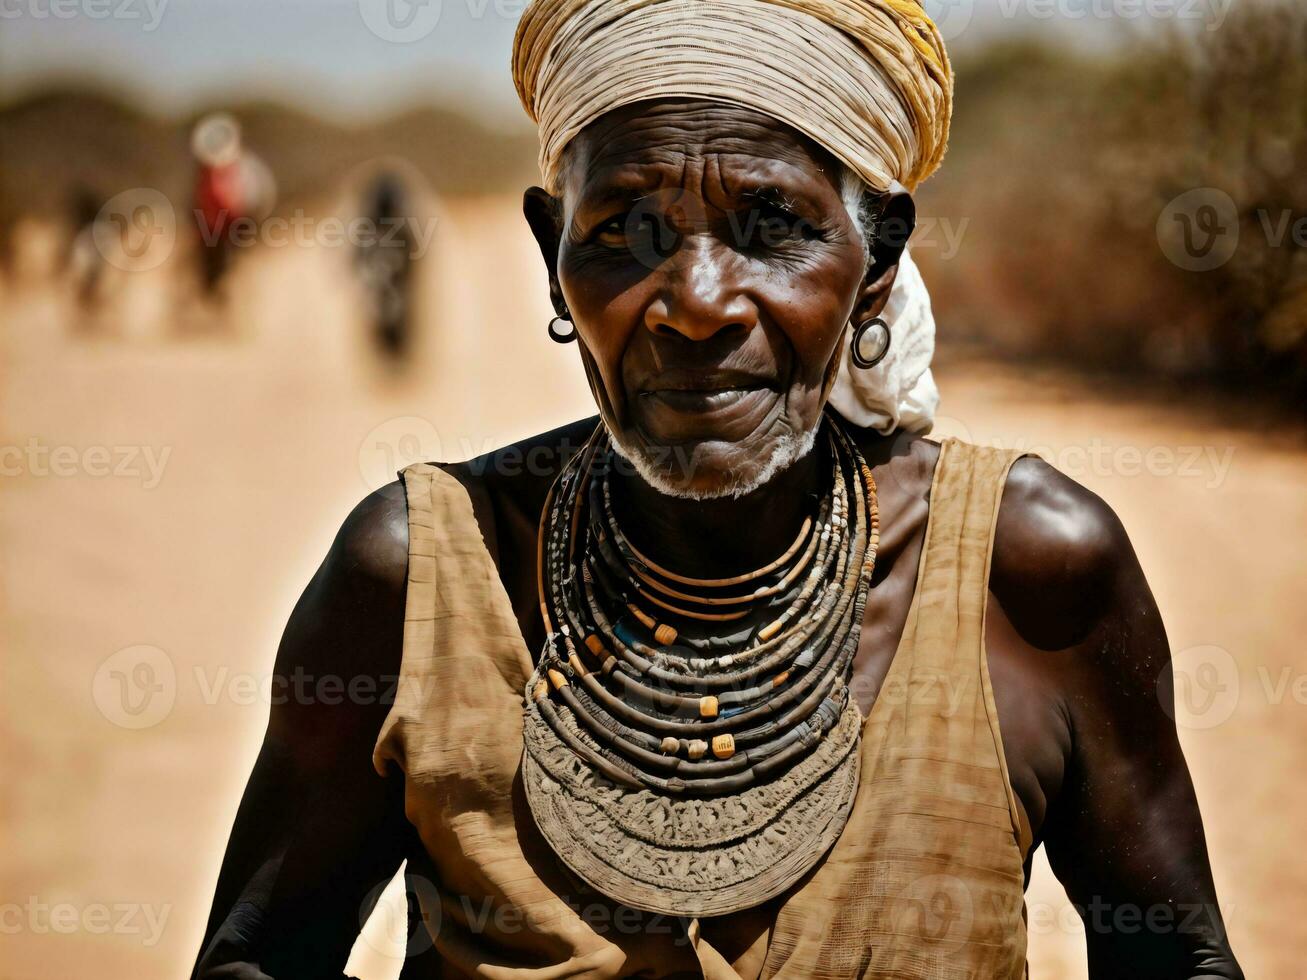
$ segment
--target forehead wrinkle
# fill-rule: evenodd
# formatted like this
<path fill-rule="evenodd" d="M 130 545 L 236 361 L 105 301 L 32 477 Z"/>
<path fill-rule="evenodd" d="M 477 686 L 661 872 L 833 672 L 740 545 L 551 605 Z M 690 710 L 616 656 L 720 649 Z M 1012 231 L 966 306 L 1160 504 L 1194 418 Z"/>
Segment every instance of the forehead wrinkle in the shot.
<path fill-rule="evenodd" d="M 837 202 L 838 182 L 832 168 L 822 168 L 808 157 L 795 161 L 760 156 L 754 153 L 700 148 L 691 149 L 665 147 L 636 159 L 587 160 L 577 186 L 577 206 L 589 209 L 620 203 L 629 207 L 666 189 L 690 191 L 707 205 L 730 209 L 762 192 L 774 191 L 776 197 L 820 207 Z"/>
<path fill-rule="evenodd" d="M 815 168 L 798 166 L 786 161 L 772 159 L 760 161 L 755 157 L 744 157 L 740 155 L 722 155 L 719 165 L 723 189 L 731 199 L 740 199 L 757 195 L 760 191 L 764 192 L 774 190 L 782 197 L 820 203 L 822 195 L 813 185 L 817 180 L 829 190 L 838 194 L 838 183 L 831 168 Z"/>
<path fill-rule="evenodd" d="M 708 158 L 718 158 L 718 173 L 774 171 L 776 163 L 785 164 L 798 185 L 819 174 L 833 189 L 837 182 L 833 158 L 812 140 L 762 112 L 737 106 L 706 102 L 643 105 L 615 110 L 592 123 L 575 140 L 582 187 L 610 179 L 614 185 L 654 189 L 684 184 L 687 169 L 705 166 Z M 617 178 L 604 174 L 605 170 L 626 172 Z M 722 180 L 724 188 L 732 181 Z"/>

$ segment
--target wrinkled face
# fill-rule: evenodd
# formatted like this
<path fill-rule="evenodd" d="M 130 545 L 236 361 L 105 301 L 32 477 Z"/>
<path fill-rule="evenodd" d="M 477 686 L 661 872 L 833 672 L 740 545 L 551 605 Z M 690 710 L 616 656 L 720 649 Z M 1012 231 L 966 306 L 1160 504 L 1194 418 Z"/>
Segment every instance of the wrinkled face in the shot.
<path fill-rule="evenodd" d="M 563 180 L 555 284 L 577 328 L 596 400 L 618 446 L 660 490 L 687 496 L 714 497 L 748 492 L 806 452 L 812 443 L 838 362 L 835 356 L 860 296 L 867 264 L 863 243 L 841 197 L 839 166 L 826 152 L 792 129 L 758 112 L 703 101 L 631 105 L 599 119 L 574 140 Z"/>

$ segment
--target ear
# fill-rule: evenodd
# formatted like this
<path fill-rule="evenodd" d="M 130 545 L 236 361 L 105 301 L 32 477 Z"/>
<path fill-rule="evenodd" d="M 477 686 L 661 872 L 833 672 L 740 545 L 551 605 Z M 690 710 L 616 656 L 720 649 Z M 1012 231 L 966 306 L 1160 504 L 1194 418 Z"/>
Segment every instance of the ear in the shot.
<path fill-rule="evenodd" d="M 916 207 L 910 192 L 901 184 L 894 182 L 883 199 L 876 237 L 870 245 L 870 262 L 856 301 L 852 318 L 854 325 L 883 314 L 897 276 L 898 266 L 916 225 Z"/>
<path fill-rule="evenodd" d="M 523 202 L 524 216 L 538 244 L 547 270 L 551 300 L 556 314 L 562 316 L 568 314 L 557 273 L 559 252 L 562 233 L 562 202 L 540 187 L 534 186 L 525 191 Z"/>

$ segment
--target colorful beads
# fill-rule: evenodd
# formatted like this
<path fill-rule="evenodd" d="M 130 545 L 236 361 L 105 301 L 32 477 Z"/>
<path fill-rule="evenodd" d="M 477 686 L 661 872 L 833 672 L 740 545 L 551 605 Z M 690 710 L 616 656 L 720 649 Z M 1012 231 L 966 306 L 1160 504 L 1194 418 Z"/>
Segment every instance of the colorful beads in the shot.
<path fill-rule="evenodd" d="M 541 522 L 540 571 L 541 607 L 549 640 L 529 709 L 555 727 L 572 724 L 600 754 L 586 761 L 619 782 L 632 781 L 660 793 L 720 795 L 781 775 L 786 767 L 762 764 L 781 754 L 797 762 L 796 748 L 818 744 L 829 726 L 827 701 L 812 697 L 827 678 L 849 676 L 880 533 L 873 478 L 856 447 L 833 418 L 824 427 L 829 440 L 830 482 L 786 554 L 756 571 L 726 579 L 692 579 L 669 572 L 636 553 L 617 522 L 609 498 L 611 447 L 602 429 L 568 467 L 550 495 Z M 797 725 L 813 736 L 800 741 L 789 736 Z"/>
<path fill-rule="evenodd" d="M 637 606 L 632 603 L 628 603 L 627 608 L 636 619 L 648 630 L 654 630 L 657 624 L 655 620 Z"/>
<path fill-rule="evenodd" d="M 668 646 L 674 644 L 678 637 L 678 631 L 669 625 L 665 624 L 659 624 L 654 632 L 654 637 L 657 643 L 663 646 Z"/>

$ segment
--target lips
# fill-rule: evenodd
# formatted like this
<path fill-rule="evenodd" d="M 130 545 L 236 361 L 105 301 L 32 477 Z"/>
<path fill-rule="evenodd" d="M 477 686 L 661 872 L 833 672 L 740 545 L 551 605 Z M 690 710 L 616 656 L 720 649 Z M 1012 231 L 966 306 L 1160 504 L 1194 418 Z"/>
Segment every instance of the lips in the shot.
<path fill-rule="evenodd" d="M 674 410 L 689 412 L 711 412 L 728 408 L 756 393 L 769 390 L 762 386 L 692 389 L 668 389 L 646 392 L 643 397 L 655 400 Z"/>
<path fill-rule="evenodd" d="M 776 387 L 773 379 L 744 371 L 724 369 L 705 369 L 665 368 L 636 385 L 637 390 L 645 394 L 659 394 L 670 391 L 714 392 L 731 390 Z"/>
<path fill-rule="evenodd" d="M 643 386 L 641 401 L 650 400 L 673 411 L 701 414 L 727 410 L 762 393 L 774 391 L 777 387 L 766 379 L 745 372 L 720 369 L 699 371 L 677 369 L 662 371 Z"/>
<path fill-rule="evenodd" d="M 635 399 L 634 407 L 640 428 L 651 442 L 665 446 L 704 441 L 738 442 L 749 436 L 761 423 L 780 397 L 780 392 L 775 386 L 756 379 L 707 377 L 701 374 L 693 378 L 675 379 L 661 378 Z"/>

